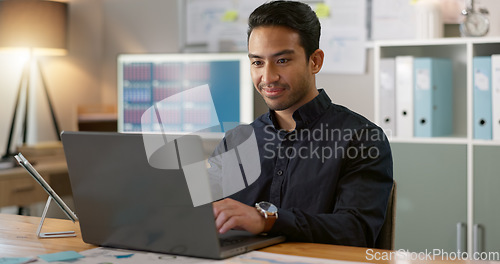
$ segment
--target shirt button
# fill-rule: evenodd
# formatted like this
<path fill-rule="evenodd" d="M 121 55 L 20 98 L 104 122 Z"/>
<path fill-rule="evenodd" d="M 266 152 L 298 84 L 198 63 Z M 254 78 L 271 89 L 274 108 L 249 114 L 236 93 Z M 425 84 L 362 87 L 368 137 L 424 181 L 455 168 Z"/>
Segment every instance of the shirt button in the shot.
<path fill-rule="evenodd" d="M 278 170 L 277 173 L 278 176 L 280 176 L 284 173 L 283 172 L 282 170 Z"/>

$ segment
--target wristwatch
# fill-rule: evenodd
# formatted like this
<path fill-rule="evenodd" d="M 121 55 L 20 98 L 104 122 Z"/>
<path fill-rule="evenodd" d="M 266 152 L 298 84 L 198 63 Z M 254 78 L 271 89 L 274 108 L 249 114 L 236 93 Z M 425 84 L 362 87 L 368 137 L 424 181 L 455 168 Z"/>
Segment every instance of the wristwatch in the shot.
<path fill-rule="evenodd" d="M 263 201 L 262 202 L 256 203 L 255 206 L 257 210 L 265 219 L 265 224 L 264 231 L 262 232 L 266 232 L 270 231 L 275 222 L 278 217 L 278 210 L 276 206 L 271 203 Z"/>

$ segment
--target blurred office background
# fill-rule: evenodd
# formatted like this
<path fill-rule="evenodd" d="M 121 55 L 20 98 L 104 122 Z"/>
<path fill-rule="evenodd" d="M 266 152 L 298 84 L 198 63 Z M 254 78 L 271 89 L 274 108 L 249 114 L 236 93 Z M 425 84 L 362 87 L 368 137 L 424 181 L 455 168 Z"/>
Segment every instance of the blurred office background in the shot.
<path fill-rule="evenodd" d="M 68 0 L 68 12 L 67 55 L 56 57 L 39 57 L 43 69 L 56 114 L 62 130 L 78 130 L 78 106 L 87 105 L 117 105 L 117 54 L 132 53 L 177 53 L 184 52 L 182 26 L 185 20 L 182 4 L 187 1 L 165 0 Z M 366 69 L 360 74 L 346 74 L 324 73 L 318 75 L 318 86 L 326 89 L 336 103 L 343 104 L 373 120 L 374 116 L 373 87 L 373 70 L 370 39 L 366 40 Z M 2 96 L 0 98 L 0 149 L 4 149 L 12 116 L 17 88 L 22 70 L 22 59 L 14 55 L 1 53 L 0 58 L 0 87 Z M 493 0 L 476 0 L 477 4 L 487 7 L 490 13 L 491 28 L 487 36 L 500 36 L 500 2 Z M 38 117 L 39 117 L 37 137 L 41 141 L 54 139 L 48 111 L 43 109 L 43 102 Z M 255 111 L 256 116 L 266 111 L 265 106 L 257 96 Z M 305 1 L 314 4 L 321 1 Z"/>

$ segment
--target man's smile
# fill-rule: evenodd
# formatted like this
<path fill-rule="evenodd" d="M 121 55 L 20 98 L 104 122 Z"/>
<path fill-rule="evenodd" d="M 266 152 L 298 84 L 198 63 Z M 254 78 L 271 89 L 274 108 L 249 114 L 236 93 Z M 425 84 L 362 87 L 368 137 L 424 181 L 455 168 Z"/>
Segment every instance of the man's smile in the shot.
<path fill-rule="evenodd" d="M 287 89 L 287 87 L 283 85 L 278 86 L 274 86 L 266 87 L 262 85 L 259 88 L 260 92 L 261 90 L 261 94 L 268 98 L 272 98 L 270 99 L 276 98 L 282 95 Z"/>

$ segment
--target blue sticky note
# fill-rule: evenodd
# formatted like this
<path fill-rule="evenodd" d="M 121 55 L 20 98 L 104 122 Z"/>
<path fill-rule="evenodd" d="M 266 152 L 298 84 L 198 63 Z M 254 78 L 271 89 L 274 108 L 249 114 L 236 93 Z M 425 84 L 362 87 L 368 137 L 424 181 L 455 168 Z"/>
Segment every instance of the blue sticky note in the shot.
<path fill-rule="evenodd" d="M 129 258 L 133 256 L 135 254 L 128 254 L 124 255 L 116 255 L 115 257 L 118 259 L 125 258 Z"/>
<path fill-rule="evenodd" d="M 60 252 L 48 254 L 41 255 L 37 256 L 39 257 L 45 261 L 49 262 L 62 261 L 75 260 L 73 259 L 83 258 L 84 256 L 74 251 L 63 251 L 65 252 Z"/>
<path fill-rule="evenodd" d="M 2 257 L 4 258 L 0 258 L 0 264 L 17 264 L 24 263 L 32 259 L 30 258 L 12 258 Z"/>

